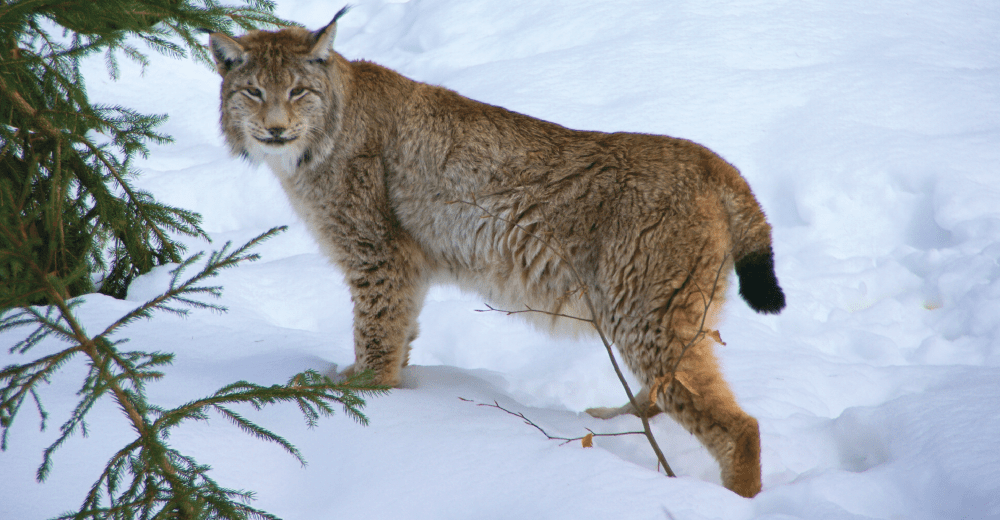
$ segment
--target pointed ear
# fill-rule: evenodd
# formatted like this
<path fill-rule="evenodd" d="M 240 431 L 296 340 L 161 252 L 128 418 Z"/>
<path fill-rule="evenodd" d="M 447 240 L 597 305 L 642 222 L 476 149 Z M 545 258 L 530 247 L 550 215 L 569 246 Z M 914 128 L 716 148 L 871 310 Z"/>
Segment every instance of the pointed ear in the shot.
<path fill-rule="evenodd" d="M 247 57 L 247 53 L 237 41 L 222 33 L 213 33 L 210 35 L 209 46 L 212 54 L 215 60 L 218 72 L 223 76 L 235 67 L 246 61 Z"/>
<path fill-rule="evenodd" d="M 329 58 L 332 51 L 332 46 L 336 33 L 336 25 L 338 20 L 349 10 L 351 6 L 343 6 L 335 15 L 330 23 L 326 26 L 312 33 L 315 42 L 310 52 L 308 60 L 313 61 L 325 62 Z"/>

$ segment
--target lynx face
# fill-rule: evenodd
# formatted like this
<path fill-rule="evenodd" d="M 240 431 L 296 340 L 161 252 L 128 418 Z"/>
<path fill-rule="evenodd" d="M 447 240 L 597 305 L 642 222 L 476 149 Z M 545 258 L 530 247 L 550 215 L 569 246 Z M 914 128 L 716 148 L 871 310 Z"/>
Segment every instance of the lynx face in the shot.
<path fill-rule="evenodd" d="M 222 127 L 232 152 L 256 163 L 267 162 L 278 175 L 289 175 L 304 162 L 309 162 L 315 154 L 329 149 L 332 132 L 329 108 L 336 104 L 325 61 L 329 58 L 328 38 L 319 38 L 315 46 L 290 45 L 260 40 L 254 32 L 235 40 L 221 35 L 212 38 L 212 51 L 216 57 L 219 70 L 224 76 L 222 88 Z M 309 34 L 303 29 L 289 29 L 290 37 L 299 32 Z"/>

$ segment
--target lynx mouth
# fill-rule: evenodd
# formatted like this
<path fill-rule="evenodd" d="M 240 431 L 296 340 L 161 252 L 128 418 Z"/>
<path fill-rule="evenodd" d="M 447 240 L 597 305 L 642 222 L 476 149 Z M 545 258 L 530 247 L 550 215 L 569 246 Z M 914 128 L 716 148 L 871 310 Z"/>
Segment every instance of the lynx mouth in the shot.
<path fill-rule="evenodd" d="M 295 140 L 297 137 L 285 138 L 276 137 L 272 138 L 260 138 L 255 136 L 254 138 L 260 142 L 264 143 L 264 144 L 280 146 Z"/>

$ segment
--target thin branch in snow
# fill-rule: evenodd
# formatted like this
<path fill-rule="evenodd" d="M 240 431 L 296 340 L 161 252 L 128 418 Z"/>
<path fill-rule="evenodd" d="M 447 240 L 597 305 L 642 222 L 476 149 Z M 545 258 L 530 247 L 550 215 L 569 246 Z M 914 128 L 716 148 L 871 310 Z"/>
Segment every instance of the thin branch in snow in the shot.
<path fill-rule="evenodd" d="M 588 448 L 586 441 L 595 437 L 608 437 L 632 435 L 645 435 L 645 432 L 640 431 L 602 433 L 597 433 L 589 428 L 584 428 L 589 432 L 587 435 L 571 438 L 554 436 L 545 431 L 542 427 L 528 418 L 521 412 L 514 412 L 499 405 L 497 401 L 491 403 L 481 403 L 474 400 L 458 397 L 462 401 L 473 403 L 479 406 L 498 409 L 508 414 L 519 418 L 529 425 L 535 428 L 543 434 L 548 440 L 561 440 L 560 446 L 575 441 L 583 441 Z"/>

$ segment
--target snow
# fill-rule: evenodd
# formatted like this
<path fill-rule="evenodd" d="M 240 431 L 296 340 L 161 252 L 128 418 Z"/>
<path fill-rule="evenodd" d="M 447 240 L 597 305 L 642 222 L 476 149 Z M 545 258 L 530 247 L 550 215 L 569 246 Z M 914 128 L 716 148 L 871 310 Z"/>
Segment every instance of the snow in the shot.
<path fill-rule="evenodd" d="M 342 19 L 335 48 L 347 57 L 373 60 L 420 81 L 443 85 L 470 97 L 580 129 L 666 133 L 705 144 L 742 169 L 774 226 L 777 273 L 790 303 L 781 316 L 757 316 L 733 293 L 722 326 L 724 370 L 744 408 L 761 422 L 764 489 L 755 499 L 742 499 L 719 486 L 718 467 L 697 441 L 665 416 L 651 422 L 678 479 L 664 478 L 642 437 L 599 437 L 591 449 L 550 440 L 520 419 L 461 398 L 521 412 L 554 436 L 641 429 L 634 416 L 600 421 L 581 412 L 589 406 L 618 406 L 626 400 L 601 346 L 593 341 L 552 338 L 509 316 L 484 312 L 481 300 L 447 286 L 430 291 L 403 388 L 368 402 L 368 428 L 340 414 L 309 430 L 291 407 L 267 409 L 253 417 L 292 440 L 310 463 L 304 468 L 277 447 L 252 440 L 222 420 L 182 427 L 171 438 L 175 447 L 209 465 L 221 485 L 257 491 L 255 505 L 287 519 L 360 518 L 1000 519 L 1000 83 L 1000 4 L 990 1 L 683 2 L 363 0 Z M 227 156 L 218 127 L 218 76 L 194 62 L 156 58 L 144 73 L 124 65 L 120 82 L 108 80 L 98 61 L 86 65 L 91 97 L 171 117 L 163 127 L 177 142 L 153 148 L 137 183 L 163 202 L 199 211 L 214 243 L 188 241 L 194 251 L 246 240 L 276 224 L 291 229 L 261 247 L 262 261 L 223 274 L 225 315 L 197 310 L 185 319 L 164 315 L 125 329 L 133 348 L 177 353 L 164 381 L 149 386 L 151 400 L 163 406 L 177 405 L 239 379 L 272 385 L 306 368 L 328 371 L 353 362 L 350 301 L 341 280 L 290 209 L 271 173 Z M 83 367 L 70 365 L 42 393 L 54 426 L 39 434 L 37 419 L 23 411 L 0 458 L 0 519 L 46 518 L 77 507 L 111 454 L 131 439 L 125 418 L 107 401 L 91 412 L 89 438 L 74 437 L 57 453 L 51 477 L 41 485 L 33 479 L 42 454 L 73 404 Z M 81 319 L 94 331 L 166 287 L 167 267 L 134 281 L 126 302 L 91 294 L 78 309 Z M 318 29 L 341 5 L 318 0 L 282 1 L 278 14 Z M 4 351 L 2 365 L 28 360 Z M 0 346 L 14 344 L 19 333 L 0 335 Z"/>

